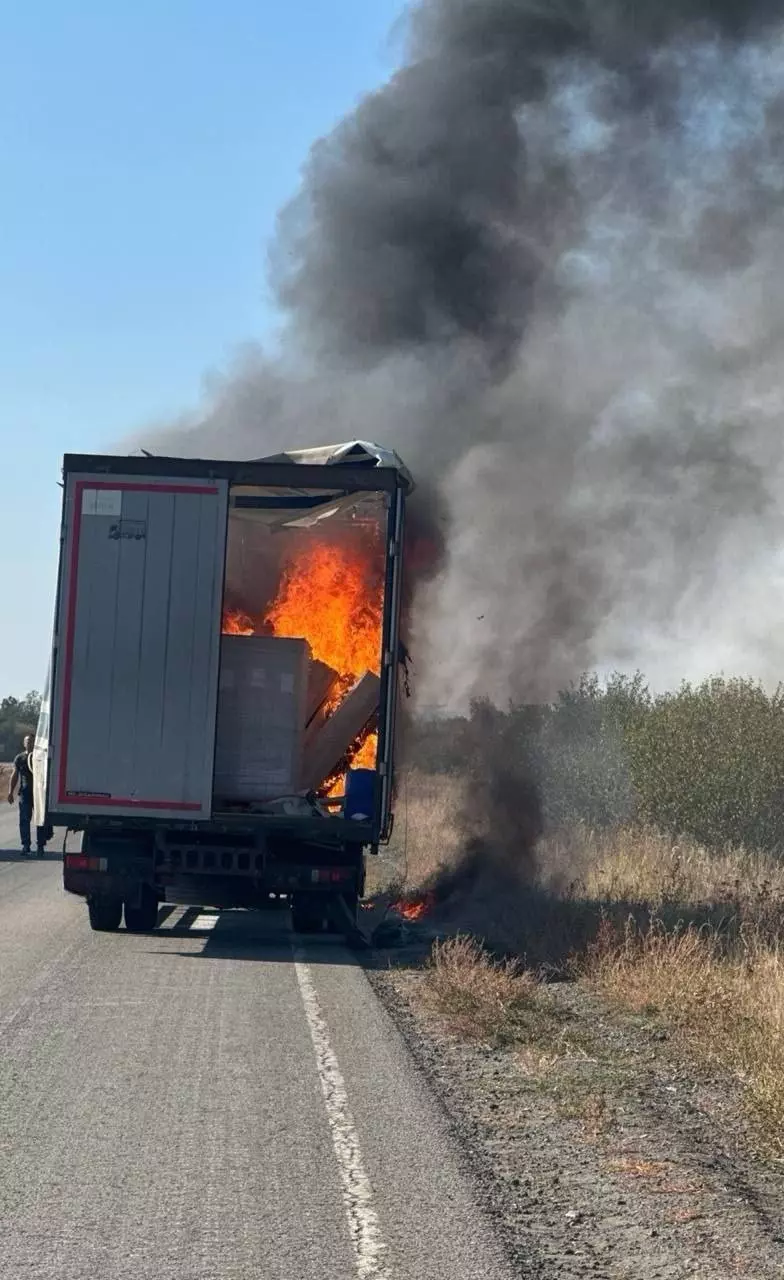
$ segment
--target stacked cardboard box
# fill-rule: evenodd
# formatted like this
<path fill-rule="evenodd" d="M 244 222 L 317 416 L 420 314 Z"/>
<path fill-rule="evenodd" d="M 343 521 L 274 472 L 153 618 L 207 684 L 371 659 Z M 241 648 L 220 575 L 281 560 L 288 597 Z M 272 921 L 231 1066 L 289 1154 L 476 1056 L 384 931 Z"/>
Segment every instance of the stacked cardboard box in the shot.
<path fill-rule="evenodd" d="M 222 638 L 214 783 L 215 799 L 228 801 L 259 802 L 295 793 L 301 789 L 303 740 L 307 709 L 310 650 L 305 640 L 272 637 L 227 635 Z"/>
<path fill-rule="evenodd" d="M 350 747 L 378 712 L 380 680 L 368 671 L 340 700 L 340 676 L 325 664 L 312 660 L 306 640 L 272 637 L 225 635 L 222 639 L 214 784 L 216 802 L 255 804 L 315 789 L 337 769 Z"/>

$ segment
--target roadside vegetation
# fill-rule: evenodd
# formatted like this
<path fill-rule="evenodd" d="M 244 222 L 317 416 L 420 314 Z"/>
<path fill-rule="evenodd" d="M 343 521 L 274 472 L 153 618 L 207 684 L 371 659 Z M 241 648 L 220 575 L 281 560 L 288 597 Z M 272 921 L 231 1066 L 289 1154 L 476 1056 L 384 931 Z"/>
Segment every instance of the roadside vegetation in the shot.
<path fill-rule="evenodd" d="M 770 693 L 751 680 L 714 678 L 695 686 L 686 683 L 675 693 L 652 695 L 640 673 L 632 677 L 615 675 L 604 685 L 594 676 L 586 676 L 549 706 L 512 705 L 505 712 L 477 700 L 468 718 L 421 722 L 409 734 L 408 758 L 416 771 L 457 778 L 478 774 L 487 759 L 501 759 L 539 788 L 546 824 L 550 828 L 581 822 L 600 829 L 630 822 L 647 825 L 722 851 L 730 844 L 777 852 L 784 848 L 784 687 Z"/>
<path fill-rule="evenodd" d="M 420 728 L 411 753 L 418 762 L 405 778 L 400 799 L 395 867 L 404 895 L 435 894 L 432 920 L 440 935 L 423 978 L 422 996 L 452 1032 L 493 1044 L 511 1044 L 548 1062 L 581 1052 L 579 1028 L 559 1021 L 548 978 L 568 978 L 576 989 L 639 1026 L 660 1028 L 672 1050 L 732 1077 L 741 1091 L 759 1151 L 784 1158 L 784 956 L 780 942 L 784 914 L 784 699 L 749 682 L 714 680 L 654 699 L 639 679 L 611 681 L 607 689 L 588 679 L 549 708 L 512 708 L 505 714 L 477 704 L 469 720 Z M 458 871 L 466 859 L 465 793 L 477 783 L 480 754 L 514 764 L 520 778 L 535 779 L 542 801 L 544 833 L 532 851 L 505 836 L 505 847 L 489 848 L 483 871 L 463 881 Z"/>
<path fill-rule="evenodd" d="M 0 701 L 0 762 L 10 762 L 21 749 L 23 739 L 26 734 L 35 733 L 40 707 L 41 699 L 39 694 L 34 691 L 22 698 L 7 696 Z"/>

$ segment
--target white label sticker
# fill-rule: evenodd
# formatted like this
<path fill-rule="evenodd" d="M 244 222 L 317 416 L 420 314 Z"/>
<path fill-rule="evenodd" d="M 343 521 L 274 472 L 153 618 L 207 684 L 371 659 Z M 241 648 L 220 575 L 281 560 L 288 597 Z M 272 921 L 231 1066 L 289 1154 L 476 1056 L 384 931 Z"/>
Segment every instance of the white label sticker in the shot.
<path fill-rule="evenodd" d="M 294 678 L 292 674 L 288 673 L 281 674 L 281 692 L 285 694 L 290 694 L 294 692 Z"/>
<path fill-rule="evenodd" d="M 251 670 L 251 687 L 258 688 L 262 688 L 266 686 L 266 671 L 262 668 L 257 668 Z"/>
<path fill-rule="evenodd" d="M 122 490 L 108 490 L 84 489 L 82 496 L 82 515 L 116 517 L 120 516 L 122 511 Z"/>

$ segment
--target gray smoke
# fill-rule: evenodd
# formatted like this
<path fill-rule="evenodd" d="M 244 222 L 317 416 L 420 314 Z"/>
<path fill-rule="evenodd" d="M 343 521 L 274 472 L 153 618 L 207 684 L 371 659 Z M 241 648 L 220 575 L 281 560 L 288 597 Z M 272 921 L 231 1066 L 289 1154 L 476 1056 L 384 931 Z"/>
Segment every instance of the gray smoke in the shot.
<path fill-rule="evenodd" d="M 777 622 L 784 520 L 781 447 L 784 304 L 778 273 L 784 247 L 784 4 L 779 0 L 658 0 L 424 0 L 410 13 L 407 65 L 312 150 L 300 194 L 282 214 L 272 273 L 287 322 L 281 359 L 253 352 L 210 389 L 207 410 L 143 441 L 153 448 L 240 456 L 337 437 L 375 438 L 400 449 L 413 470 L 439 486 L 449 530 L 442 571 L 420 591 L 412 636 L 421 700 L 458 710 L 479 693 L 497 700 L 546 698 L 585 668 L 641 665 L 659 685 L 721 669 L 776 679 L 784 647 Z"/>

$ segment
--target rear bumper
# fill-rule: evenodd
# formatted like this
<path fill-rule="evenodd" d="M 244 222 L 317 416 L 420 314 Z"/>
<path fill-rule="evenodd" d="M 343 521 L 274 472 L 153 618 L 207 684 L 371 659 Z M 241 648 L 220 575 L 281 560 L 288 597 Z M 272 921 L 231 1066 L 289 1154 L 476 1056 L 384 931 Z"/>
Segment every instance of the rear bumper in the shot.
<path fill-rule="evenodd" d="M 120 875 L 80 871 L 70 873 L 66 867 L 63 878 L 63 885 L 66 892 L 85 898 L 117 898 L 127 901 L 134 901 L 139 895 L 141 886 L 145 881 Z"/>
<path fill-rule="evenodd" d="M 140 892 L 142 885 L 151 883 L 153 866 L 151 857 L 121 857 L 103 856 L 93 852 L 71 853 L 66 852 L 63 859 L 63 884 L 65 891 L 87 898 L 100 897 L 120 898 L 133 902 Z"/>
<path fill-rule="evenodd" d="M 67 892 L 87 898 L 119 898 L 134 902 L 143 885 L 151 886 L 162 901 L 215 906 L 258 907 L 269 901 L 270 895 L 307 892 L 317 894 L 355 894 L 362 891 L 363 865 L 319 866 L 268 864 L 262 874 L 250 869 L 245 873 L 214 870 L 210 875 L 201 870 L 191 872 L 155 867 L 151 861 L 143 866 L 119 869 L 112 867 L 110 859 L 94 859 L 106 865 L 88 869 L 72 864 L 67 854 L 64 863 L 64 887 Z"/>

